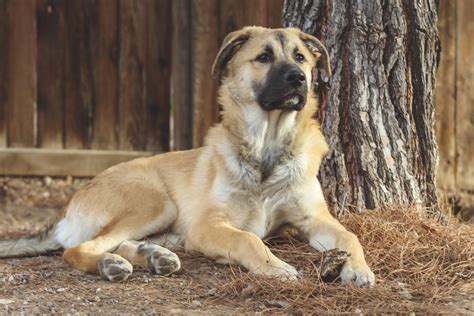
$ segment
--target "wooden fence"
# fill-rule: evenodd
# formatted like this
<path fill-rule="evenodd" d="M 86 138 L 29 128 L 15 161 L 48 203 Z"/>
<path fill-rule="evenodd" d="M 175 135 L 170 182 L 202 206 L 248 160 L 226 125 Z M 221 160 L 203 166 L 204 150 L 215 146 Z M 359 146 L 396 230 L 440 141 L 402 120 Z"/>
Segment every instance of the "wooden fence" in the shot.
<path fill-rule="evenodd" d="M 474 192 L 474 60 L 473 56 L 474 48 L 474 1 L 470 0 L 440 0 L 439 20 L 438 24 L 442 48 L 441 61 L 437 75 L 436 106 L 436 133 L 440 154 L 440 161 L 438 171 L 438 183 L 440 187 L 450 190 L 460 190 Z"/>
<path fill-rule="evenodd" d="M 201 145 L 206 131 L 218 118 L 218 108 L 215 101 L 215 82 L 211 80 L 210 69 L 221 41 L 227 33 L 248 24 L 279 26 L 283 0 L 34 0 L 0 0 L 0 174 L 92 175 L 112 164 L 135 157 L 175 149 L 185 149 Z"/>
<path fill-rule="evenodd" d="M 175 149 L 185 149 L 201 145 L 206 131 L 218 118 L 218 108 L 215 101 L 216 82 L 210 79 L 210 68 L 221 41 L 227 33 L 245 25 L 279 26 L 283 0 L 0 0 L 0 174 L 92 175 L 112 164 L 138 156 Z M 474 190 L 474 77 L 474 60 L 471 55 L 474 50 L 474 0 L 440 0 L 439 26 L 443 50 L 438 76 L 436 129 L 440 150 L 439 182 L 442 187 Z"/>

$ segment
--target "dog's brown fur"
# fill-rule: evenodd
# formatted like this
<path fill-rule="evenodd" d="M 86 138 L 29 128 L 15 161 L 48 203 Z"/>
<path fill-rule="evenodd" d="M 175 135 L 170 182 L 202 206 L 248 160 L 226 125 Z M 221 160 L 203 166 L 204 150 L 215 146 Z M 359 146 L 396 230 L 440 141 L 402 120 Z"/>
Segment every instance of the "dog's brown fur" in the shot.
<path fill-rule="evenodd" d="M 318 250 L 339 248 L 350 253 L 350 258 L 343 268 L 340 278 L 345 282 L 352 281 L 359 285 L 372 285 L 375 277 L 365 262 L 362 248 L 356 236 L 349 232 L 330 215 L 316 177 L 321 160 L 328 148 L 317 123 L 312 117 L 316 110 L 316 102 L 312 90 L 312 71 L 316 66 L 329 73 L 329 61 L 327 53 L 317 39 L 296 29 L 269 29 L 258 27 L 247 27 L 227 36 L 213 66 L 213 73 L 220 78 L 219 102 L 223 109 L 221 122 L 209 131 L 204 148 L 170 153 L 135 160 L 115 166 L 103 172 L 75 194 L 66 209 L 65 215 L 45 240 L 53 240 L 66 249 L 64 255 L 65 260 L 77 269 L 93 273 L 100 273 L 109 280 L 118 281 L 127 279 L 135 264 L 161 274 L 168 274 L 180 269 L 179 259 L 173 252 L 156 244 L 136 241 L 154 235 L 164 241 L 184 245 L 186 249 L 200 252 L 221 262 L 230 262 L 242 265 L 251 272 L 284 278 L 297 277 L 297 270 L 274 255 L 260 239 L 272 234 L 284 224 L 291 224 Z M 266 80 L 272 64 L 283 61 L 299 67 L 307 78 L 308 94 L 302 110 L 278 110 L 265 111 L 257 101 L 258 89 Z M 11 244 L 2 244 L 0 248 L 0 256 L 30 254 Z M 272 63 L 257 62 L 256 57 L 270 46 L 272 50 Z M 295 62 L 295 51 L 305 56 L 303 62 Z"/>

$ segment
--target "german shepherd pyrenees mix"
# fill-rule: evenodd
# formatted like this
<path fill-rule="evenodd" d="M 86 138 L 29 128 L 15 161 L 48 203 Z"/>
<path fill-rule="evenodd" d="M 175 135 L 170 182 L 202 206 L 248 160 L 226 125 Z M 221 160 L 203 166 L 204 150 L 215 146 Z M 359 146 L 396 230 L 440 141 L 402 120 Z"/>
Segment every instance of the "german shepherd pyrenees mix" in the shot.
<path fill-rule="evenodd" d="M 240 264 L 253 273 L 287 279 L 294 279 L 299 275 L 295 268 L 276 257 L 261 240 L 273 234 L 283 225 L 292 225 L 318 252 L 338 248 L 351 254 L 340 273 L 341 282 L 353 282 L 359 286 L 372 286 L 375 278 L 364 258 L 363 250 L 356 236 L 344 228 L 329 212 L 316 176 L 321 160 L 328 147 L 313 116 L 317 108 L 313 87 L 312 70 L 316 67 L 330 75 L 328 52 L 323 45 L 314 37 L 294 28 L 270 29 L 259 27 L 246 27 L 227 36 L 216 58 L 212 71 L 220 80 L 219 103 L 222 107 L 222 121 L 209 131 L 204 147 L 187 151 L 173 152 L 123 163 L 105 170 L 76 193 L 65 208 L 62 218 L 47 230 L 34 236 L 0 242 L 0 257 L 33 256 L 64 248 L 64 259 L 75 268 L 91 273 L 98 273 L 110 281 L 124 281 L 131 275 L 134 265 L 147 269 L 153 273 L 167 275 L 180 269 L 180 261 L 177 255 L 163 246 L 170 243 L 184 246 L 188 250 L 197 251 L 220 262 Z M 143 241 L 147 237 L 156 242 Z"/>

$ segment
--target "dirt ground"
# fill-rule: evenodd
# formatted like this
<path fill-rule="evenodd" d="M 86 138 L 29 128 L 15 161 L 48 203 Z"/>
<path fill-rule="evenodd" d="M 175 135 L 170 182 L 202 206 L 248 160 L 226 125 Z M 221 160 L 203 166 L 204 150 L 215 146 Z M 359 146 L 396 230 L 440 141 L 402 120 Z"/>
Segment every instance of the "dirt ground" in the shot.
<path fill-rule="evenodd" d="M 463 274 L 449 281 L 457 286 L 441 297 L 428 288 L 426 292 L 410 287 L 409 281 L 398 282 L 389 275 L 402 272 L 386 272 L 383 268 L 383 259 L 373 270 L 379 278 L 374 289 L 358 289 L 349 285 L 333 284 L 324 284 L 314 276 L 315 271 L 311 268 L 318 259 L 318 254 L 304 245 L 282 245 L 274 242 L 271 247 L 279 256 L 302 269 L 303 272 L 298 287 L 250 275 L 236 266 L 219 265 L 195 253 L 178 252 L 182 262 L 182 270 L 176 275 L 169 277 L 154 276 L 144 271 L 136 270 L 127 282 L 116 284 L 102 280 L 99 276 L 85 274 L 70 267 L 62 260 L 61 253 L 32 258 L 12 259 L 0 259 L 0 313 L 131 313 L 135 314 L 180 313 L 233 313 L 248 312 L 271 313 L 346 312 L 360 314 L 377 311 L 382 312 L 429 312 L 474 314 L 474 289 L 472 259 L 473 248 L 455 264 L 468 266 L 454 274 Z M 83 184 L 85 180 L 66 178 L 57 179 L 45 178 L 12 178 L 2 177 L 0 181 L 0 239 L 10 239 L 35 232 L 56 216 L 71 195 Z M 463 244 L 472 247 L 472 239 Z M 295 293 L 307 288 L 307 293 Z M 386 263 L 393 259 L 387 254 Z M 472 233 L 474 226 L 466 228 Z M 371 241 L 361 240 L 363 244 Z"/>

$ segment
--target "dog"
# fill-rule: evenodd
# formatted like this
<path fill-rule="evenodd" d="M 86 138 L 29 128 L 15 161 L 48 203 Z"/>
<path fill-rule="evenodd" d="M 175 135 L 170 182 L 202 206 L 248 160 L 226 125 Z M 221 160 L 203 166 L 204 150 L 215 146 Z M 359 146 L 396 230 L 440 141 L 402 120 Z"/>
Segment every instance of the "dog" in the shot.
<path fill-rule="evenodd" d="M 330 75 L 330 61 L 326 49 L 318 39 L 295 28 L 270 29 L 261 27 L 245 27 L 226 36 L 212 67 L 212 74 L 219 79 L 218 102 L 222 109 L 222 121 L 210 129 L 203 147 L 186 151 L 172 152 L 119 164 L 104 171 L 75 193 L 58 221 L 48 229 L 36 235 L 16 240 L 0 241 L 0 257 L 33 256 L 64 248 L 63 258 L 73 267 L 88 273 L 97 273 L 111 281 L 125 281 L 131 274 L 135 265 L 161 275 L 168 275 L 179 270 L 181 265 L 177 255 L 164 245 L 184 246 L 186 250 L 199 252 L 220 262 L 242 265 L 252 273 L 286 279 L 295 279 L 298 275 L 297 269 L 276 257 L 261 239 L 275 234 L 283 225 L 292 225 L 318 252 L 338 248 L 351 254 L 339 273 L 342 282 L 351 282 L 359 286 L 372 286 L 376 279 L 366 262 L 361 244 L 353 233 L 347 231 L 329 212 L 316 176 L 327 146 L 318 124 L 313 118 L 317 109 L 313 74 L 318 70 L 320 74 Z"/>

